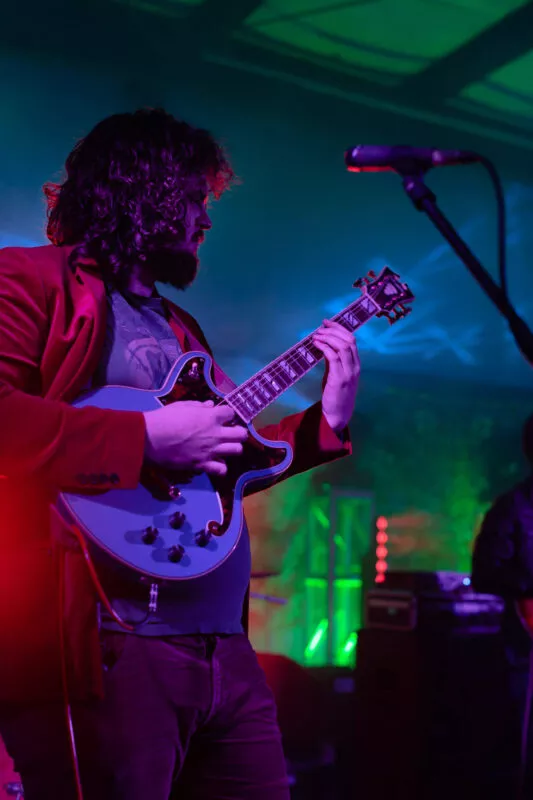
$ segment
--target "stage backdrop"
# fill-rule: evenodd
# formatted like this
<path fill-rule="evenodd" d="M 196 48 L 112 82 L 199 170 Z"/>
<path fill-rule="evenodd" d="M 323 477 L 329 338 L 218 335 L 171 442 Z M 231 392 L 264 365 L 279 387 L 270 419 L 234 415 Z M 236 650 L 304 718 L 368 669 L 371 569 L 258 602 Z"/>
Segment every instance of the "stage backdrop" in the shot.
<path fill-rule="evenodd" d="M 517 150 L 439 126 L 360 107 L 262 78 L 207 64 L 170 75 L 132 57 L 113 65 L 67 62 L 50 46 L 30 50 L 22 47 L 0 50 L 2 121 L 0 132 L 0 246 L 44 243 L 44 207 L 39 188 L 47 180 L 61 177 L 63 160 L 77 139 L 104 115 L 142 105 L 165 105 L 170 111 L 213 130 L 228 147 L 241 182 L 212 209 L 213 227 L 202 250 L 202 268 L 195 286 L 175 299 L 198 317 L 221 362 L 237 382 L 245 379 L 355 297 L 354 279 L 387 263 L 401 274 L 417 296 L 411 317 L 393 327 L 376 319 L 357 335 L 363 368 L 361 390 L 353 426 L 354 458 L 296 479 L 248 502 L 255 569 L 279 572 L 279 576 L 254 582 L 253 591 L 288 599 L 287 605 L 252 600 L 252 638 L 261 647 L 281 651 L 304 662 L 322 663 L 327 639 L 323 584 L 311 569 L 308 556 L 320 537 L 336 536 L 339 549 L 352 530 L 359 560 L 373 559 L 373 515 L 387 518 L 389 567 L 468 570 L 472 539 L 487 504 L 523 472 L 518 449 L 520 425 L 532 408 L 532 368 L 524 362 L 497 312 L 425 218 L 413 210 L 395 175 L 348 175 L 343 164 L 343 149 L 359 142 L 408 143 L 479 150 L 494 158 L 502 173 L 508 210 L 509 289 L 520 313 L 533 325 L 533 170 Z M 496 274 L 496 217 L 491 185 L 480 167 L 435 170 L 428 178 L 442 205 L 488 267 Z M 350 627 L 358 622 L 361 578 L 352 562 L 338 587 L 345 639 L 336 643 L 337 660 L 350 659 L 355 645 Z M 292 391 L 270 416 L 301 409 L 319 396 L 321 376 L 317 373 Z M 341 500 L 344 533 L 332 530 L 331 493 L 341 489 L 353 498 Z"/>

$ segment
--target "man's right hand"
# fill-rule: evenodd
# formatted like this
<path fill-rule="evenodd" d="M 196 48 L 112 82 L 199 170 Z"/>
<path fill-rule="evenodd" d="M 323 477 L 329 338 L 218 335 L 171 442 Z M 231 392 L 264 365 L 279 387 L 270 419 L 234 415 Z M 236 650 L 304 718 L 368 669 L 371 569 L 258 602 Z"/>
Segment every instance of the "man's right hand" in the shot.
<path fill-rule="evenodd" d="M 243 449 L 242 444 L 248 436 L 248 431 L 243 425 L 229 426 L 228 423 L 235 418 L 235 412 L 226 405 L 214 406 L 213 402 L 180 401 L 144 414 L 146 429 L 145 457 L 160 465 L 178 469 L 197 470 L 216 475 L 225 475 L 227 471 L 225 457 L 240 455 Z"/>

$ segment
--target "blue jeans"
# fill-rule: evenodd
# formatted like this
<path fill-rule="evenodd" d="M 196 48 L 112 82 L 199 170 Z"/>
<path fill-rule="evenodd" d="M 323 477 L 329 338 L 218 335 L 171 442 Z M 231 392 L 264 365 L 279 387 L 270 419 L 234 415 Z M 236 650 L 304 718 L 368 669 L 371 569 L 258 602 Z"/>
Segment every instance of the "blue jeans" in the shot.
<path fill-rule="evenodd" d="M 246 635 L 213 636 L 197 635 L 158 639 L 103 631 L 102 642 L 105 671 L 105 700 L 76 705 L 72 711 L 85 800 L 219 800 L 289 800 L 289 788 L 273 696 Z M 0 713 L 0 730 L 24 784 L 26 800 L 76 800 L 62 708 L 56 705 L 13 709 Z"/>

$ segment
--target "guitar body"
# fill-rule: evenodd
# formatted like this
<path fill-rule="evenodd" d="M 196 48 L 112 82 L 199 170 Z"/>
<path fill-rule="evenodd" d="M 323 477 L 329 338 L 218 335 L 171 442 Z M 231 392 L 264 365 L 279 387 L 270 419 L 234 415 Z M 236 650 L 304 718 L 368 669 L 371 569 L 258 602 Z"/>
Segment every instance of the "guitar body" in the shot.
<path fill-rule="evenodd" d="M 140 577 L 148 577 L 161 584 L 196 578 L 211 572 L 227 559 L 236 547 L 243 529 L 243 499 L 246 489 L 254 485 L 267 485 L 288 468 L 294 455 L 288 443 L 270 441 L 261 437 L 249 422 L 249 436 L 242 456 L 228 460 L 228 474 L 222 478 L 201 473 L 176 472 L 153 466 L 143 470 L 140 483 L 136 489 L 100 491 L 95 487 L 90 493 L 78 494 L 62 493 L 58 507 L 65 519 L 79 528 L 97 555 L 106 555 Z M 189 352 L 182 356 L 174 365 L 162 389 L 153 391 L 121 387 L 107 387 L 90 392 L 73 404 L 78 407 L 89 406 L 119 410 L 151 411 L 171 402 L 189 400 L 221 402 L 226 396 L 218 390 L 211 378 L 212 358 L 204 352 Z"/>

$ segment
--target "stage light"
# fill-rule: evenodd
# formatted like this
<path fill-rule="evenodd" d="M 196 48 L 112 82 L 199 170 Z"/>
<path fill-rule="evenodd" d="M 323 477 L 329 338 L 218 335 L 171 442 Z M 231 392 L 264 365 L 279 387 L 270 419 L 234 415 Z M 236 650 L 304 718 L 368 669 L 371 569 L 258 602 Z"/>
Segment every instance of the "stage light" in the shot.
<path fill-rule="evenodd" d="M 388 568 L 387 560 L 388 550 L 385 546 L 389 538 L 386 532 L 388 525 L 388 520 L 383 516 L 379 516 L 376 520 L 376 558 L 374 583 L 383 583 L 385 579 L 385 573 Z"/>
<path fill-rule="evenodd" d="M 311 638 L 305 650 L 305 656 L 306 660 L 311 658 L 313 654 L 316 650 L 323 638 L 327 630 L 328 626 L 328 620 L 324 618 L 319 623 L 315 632 Z"/>

